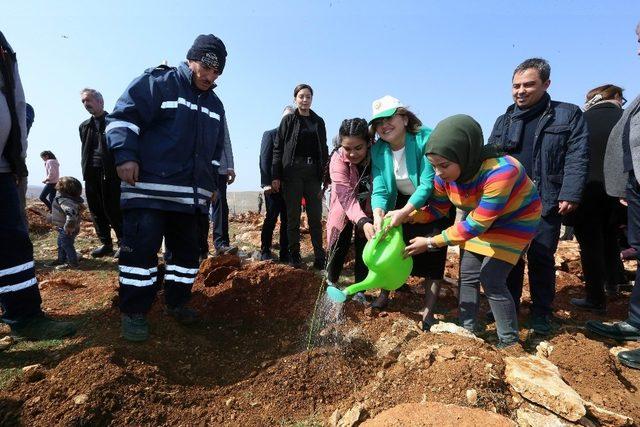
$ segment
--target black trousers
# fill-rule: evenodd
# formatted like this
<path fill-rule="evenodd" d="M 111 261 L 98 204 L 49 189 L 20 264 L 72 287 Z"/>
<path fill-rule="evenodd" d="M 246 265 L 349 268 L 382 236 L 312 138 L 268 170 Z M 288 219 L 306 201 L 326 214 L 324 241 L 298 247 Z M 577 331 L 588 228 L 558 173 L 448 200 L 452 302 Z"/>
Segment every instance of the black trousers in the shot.
<path fill-rule="evenodd" d="M 365 279 L 368 273 L 368 269 L 362 258 L 363 251 L 366 244 L 367 240 L 362 230 L 358 230 L 350 220 L 344 228 L 335 244 L 329 250 L 328 256 L 327 275 L 328 280 L 335 284 L 338 280 L 343 268 L 346 257 L 349 251 L 354 233 L 354 228 L 356 228 L 354 241 L 355 251 L 355 264 L 354 269 L 355 279 L 355 283 L 359 282 Z"/>
<path fill-rule="evenodd" d="M 215 248 L 218 249 L 225 246 L 229 246 L 230 241 L 229 232 L 229 209 L 227 199 L 227 190 L 228 174 L 217 174 L 217 197 L 211 208 L 211 220 L 213 224 L 213 240 Z"/>
<path fill-rule="evenodd" d="M 620 249 L 617 241 L 618 223 L 617 223 L 619 204 L 618 199 L 607 195 L 603 183 L 591 182 L 586 185 L 583 198 L 575 215 L 574 231 L 580 246 L 581 259 L 587 300 L 597 304 L 605 303 L 605 285 L 614 286 L 618 283 L 620 272 L 623 268 L 619 253 Z"/>
<path fill-rule="evenodd" d="M 261 234 L 261 252 L 270 252 L 273 238 L 273 234 L 277 223 L 278 217 L 280 217 L 280 231 L 279 235 L 280 253 L 280 258 L 288 259 L 288 247 L 289 243 L 287 229 L 287 213 L 284 200 L 281 193 L 265 194 L 266 214 L 263 224 Z"/>
<path fill-rule="evenodd" d="M 113 229 L 119 241 L 122 235 L 122 214 L 120 208 L 120 180 L 116 179 L 105 179 L 102 169 L 98 168 L 90 168 L 85 175 L 85 193 L 89 210 L 91 214 L 97 236 L 103 245 L 109 246 L 113 246 L 111 236 L 111 229 Z"/>
<path fill-rule="evenodd" d="M 199 252 L 198 237 L 199 233 L 198 216 L 205 215 L 183 213 L 150 209 L 129 209 L 124 211 L 123 220 L 123 236 L 121 242 L 119 262 L 119 280 L 120 310 L 124 313 L 147 313 L 151 307 L 158 289 L 157 277 L 158 273 L 158 263 L 157 254 L 164 237 L 167 250 L 170 254 L 165 266 L 164 280 L 165 300 L 168 307 L 175 307 L 183 305 L 190 299 L 191 290 L 199 268 Z"/>
<path fill-rule="evenodd" d="M 33 257 L 33 247 L 21 214 L 22 209 L 14 176 L 9 173 L 0 173 L 0 237 L 0 305 L 3 311 L 2 319 L 5 323 L 14 324 L 34 316 L 41 314 L 41 299 L 35 274 L 35 269 Z"/>

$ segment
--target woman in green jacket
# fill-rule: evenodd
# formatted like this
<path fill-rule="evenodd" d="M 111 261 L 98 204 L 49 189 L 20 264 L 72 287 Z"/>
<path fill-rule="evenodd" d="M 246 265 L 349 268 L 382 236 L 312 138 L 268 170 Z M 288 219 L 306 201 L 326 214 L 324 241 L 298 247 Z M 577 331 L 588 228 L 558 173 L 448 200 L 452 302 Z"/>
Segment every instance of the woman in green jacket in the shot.
<path fill-rule="evenodd" d="M 397 99 L 388 95 L 372 102 L 373 116 L 370 121 L 371 131 L 379 136 L 371 150 L 373 184 L 372 203 L 375 231 L 380 232 L 385 215 L 391 217 L 390 227 L 402 224 L 411 212 L 424 206 L 433 189 L 434 170 L 424 156 L 427 141 L 431 132 L 430 128 L 423 126 L 421 121 Z M 428 279 L 426 286 L 430 287 L 443 278 L 446 259 L 446 247 L 435 252 L 428 252 L 414 256 L 414 264 L 412 275 Z M 456 209 L 452 209 L 450 216 L 429 224 L 403 224 L 404 239 L 407 244 L 413 237 L 437 235 L 452 224 Z M 388 302 L 388 291 L 382 291 L 378 299 L 373 304 L 373 308 L 384 308 Z M 426 330 L 429 325 L 422 325 Z"/>

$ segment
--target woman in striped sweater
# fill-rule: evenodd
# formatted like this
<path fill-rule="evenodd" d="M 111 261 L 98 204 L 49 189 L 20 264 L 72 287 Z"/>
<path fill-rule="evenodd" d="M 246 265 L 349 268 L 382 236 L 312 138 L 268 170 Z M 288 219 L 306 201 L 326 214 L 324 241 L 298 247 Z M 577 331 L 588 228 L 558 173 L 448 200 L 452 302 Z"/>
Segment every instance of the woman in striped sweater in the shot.
<path fill-rule="evenodd" d="M 460 267 L 460 288 L 459 315 L 462 326 L 475 333 L 480 282 L 496 319 L 499 342 L 496 347 L 503 348 L 518 344 L 518 329 L 515 305 L 506 285 L 506 278 L 534 236 L 540 219 L 541 203 L 536 189 L 519 162 L 511 156 L 502 156 L 491 146 L 484 146 L 481 126 L 472 118 L 465 115 L 457 115 L 445 119 L 436 126 L 427 145 L 426 155 L 436 172 L 433 191 L 427 206 L 413 215 L 409 221 L 421 223 L 433 221 L 446 215 L 452 204 L 467 213 L 466 218 L 433 237 L 420 237 L 413 239 L 406 249 L 406 255 L 411 256 L 429 250 L 436 250 L 447 245 L 459 245 L 463 250 Z"/>

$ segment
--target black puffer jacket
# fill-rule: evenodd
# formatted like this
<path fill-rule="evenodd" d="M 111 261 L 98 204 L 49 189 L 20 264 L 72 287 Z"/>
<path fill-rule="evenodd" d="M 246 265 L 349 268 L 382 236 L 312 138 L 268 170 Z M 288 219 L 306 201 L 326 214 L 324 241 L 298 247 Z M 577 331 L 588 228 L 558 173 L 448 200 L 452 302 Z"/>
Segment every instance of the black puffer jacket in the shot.
<path fill-rule="evenodd" d="M 301 124 L 301 118 L 297 109 L 294 114 L 289 114 L 282 118 L 273 147 L 272 170 L 272 180 L 282 179 L 287 170 L 292 167 L 296 147 Z M 328 152 L 325 123 L 323 119 L 314 112 L 310 110 L 310 117 L 317 125 L 318 148 L 319 152 L 317 169 L 318 179 L 321 180 L 323 175 L 328 156 Z"/>

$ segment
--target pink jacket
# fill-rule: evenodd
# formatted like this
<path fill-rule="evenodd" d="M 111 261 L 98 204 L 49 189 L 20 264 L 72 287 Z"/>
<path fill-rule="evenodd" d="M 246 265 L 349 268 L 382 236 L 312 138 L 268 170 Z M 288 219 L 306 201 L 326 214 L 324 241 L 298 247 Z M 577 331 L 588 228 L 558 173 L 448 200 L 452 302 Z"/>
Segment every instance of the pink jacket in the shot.
<path fill-rule="evenodd" d="M 49 184 L 54 184 L 58 182 L 59 178 L 59 162 L 55 159 L 49 159 L 45 161 L 45 170 L 46 172 L 45 183 Z"/>
<path fill-rule="evenodd" d="M 351 163 L 348 159 L 342 148 L 341 148 L 331 156 L 329 170 L 331 181 L 331 185 L 330 206 L 327 221 L 327 240 L 329 249 L 338 239 L 340 234 L 349 220 L 355 224 L 363 218 L 372 218 L 370 203 L 372 202 L 369 193 L 364 211 L 361 207 L 358 198 L 358 185 L 360 177 L 357 166 Z"/>

